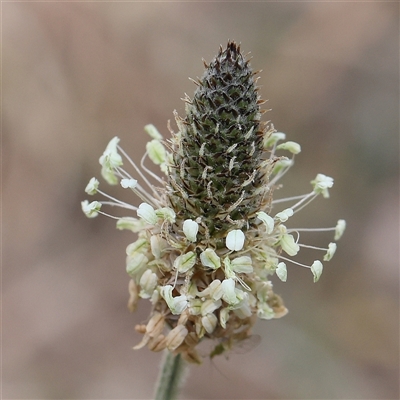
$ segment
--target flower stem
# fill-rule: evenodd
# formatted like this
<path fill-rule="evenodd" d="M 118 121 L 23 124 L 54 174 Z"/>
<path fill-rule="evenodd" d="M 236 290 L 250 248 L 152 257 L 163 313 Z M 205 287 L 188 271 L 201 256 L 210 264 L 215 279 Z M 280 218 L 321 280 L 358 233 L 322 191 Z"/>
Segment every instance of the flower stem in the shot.
<path fill-rule="evenodd" d="M 177 398 L 178 392 L 180 388 L 184 378 L 186 366 L 185 363 L 180 354 L 175 355 L 167 351 L 162 361 L 160 373 L 158 379 L 155 397 L 155 400 L 172 400 Z"/>

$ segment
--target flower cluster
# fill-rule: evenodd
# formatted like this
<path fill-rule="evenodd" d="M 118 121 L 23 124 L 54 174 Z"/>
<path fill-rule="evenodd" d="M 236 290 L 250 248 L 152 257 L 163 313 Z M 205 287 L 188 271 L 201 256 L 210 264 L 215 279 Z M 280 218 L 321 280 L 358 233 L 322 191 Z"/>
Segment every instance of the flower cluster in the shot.
<path fill-rule="evenodd" d="M 210 356 L 221 354 L 236 343 L 251 337 L 251 329 L 257 318 L 264 319 L 280 318 L 288 312 L 281 298 L 275 293 L 270 279 L 275 273 L 282 282 L 287 280 L 287 264 L 294 264 L 309 268 L 316 283 L 324 269 L 321 261 L 330 261 L 336 250 L 336 243 L 332 242 L 324 249 L 300 243 L 300 233 L 304 231 L 333 231 L 336 242 L 345 230 L 345 220 L 339 220 L 334 228 L 295 229 L 288 225 L 289 219 L 318 196 L 328 197 L 334 179 L 319 173 L 312 182 L 309 194 L 274 200 L 273 195 L 280 179 L 293 165 L 295 155 L 301 152 L 300 144 L 286 140 L 285 134 L 275 130 L 273 126 L 261 123 L 260 99 L 254 73 L 234 42 L 229 42 L 206 68 L 204 76 L 195 82 L 198 86 L 193 99 L 185 96 L 186 118 L 180 118 L 175 111 L 178 133 L 170 130 L 172 138 L 166 141 L 152 124 L 144 128 L 151 138 L 139 166 L 135 164 L 119 145 L 119 138 L 112 138 L 100 159 L 102 177 L 111 185 L 120 183 L 122 187 L 135 193 L 142 203 L 137 206 L 115 199 L 100 190 L 97 178 L 91 179 L 85 190 L 88 195 L 102 194 L 107 201 L 82 201 L 82 209 L 89 218 L 103 213 L 103 205 L 117 206 L 133 211 L 137 216 L 110 217 L 117 219 L 117 228 L 130 230 L 138 235 L 137 240 L 128 246 L 126 268 L 130 277 L 128 306 L 133 312 L 139 299 L 148 299 L 153 307 L 147 323 L 135 327 L 144 337 L 135 349 L 146 346 L 153 351 L 167 350 L 181 354 L 189 362 L 200 363 L 201 359 L 196 347 L 205 338 L 219 340 Z M 304 265 L 293 259 L 303 246 L 322 252 L 322 256 L 310 265 Z M 143 164 L 147 156 L 159 167 L 164 177 L 157 176 Z M 277 203 L 285 203 L 289 206 L 278 212 L 273 211 Z M 134 171 L 133 176 L 123 168 L 124 158 Z M 149 179 L 159 182 L 156 187 Z"/>

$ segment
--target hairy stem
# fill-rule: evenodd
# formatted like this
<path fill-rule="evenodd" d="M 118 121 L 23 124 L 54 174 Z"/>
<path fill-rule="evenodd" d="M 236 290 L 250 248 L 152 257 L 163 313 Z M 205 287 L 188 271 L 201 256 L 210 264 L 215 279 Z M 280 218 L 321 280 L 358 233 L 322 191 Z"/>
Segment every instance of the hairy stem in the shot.
<path fill-rule="evenodd" d="M 184 378 L 186 367 L 185 363 L 180 354 L 175 355 L 167 351 L 162 361 L 160 373 L 158 379 L 155 397 L 155 400 L 171 400 L 176 399 L 180 388 Z"/>

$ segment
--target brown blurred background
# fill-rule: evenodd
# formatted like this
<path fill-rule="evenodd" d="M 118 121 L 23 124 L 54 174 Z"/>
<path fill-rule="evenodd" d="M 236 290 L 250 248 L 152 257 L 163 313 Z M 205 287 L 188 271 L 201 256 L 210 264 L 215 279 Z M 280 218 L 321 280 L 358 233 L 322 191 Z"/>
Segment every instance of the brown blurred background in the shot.
<path fill-rule="evenodd" d="M 241 42 L 244 51 L 252 51 L 254 69 L 261 69 L 260 92 L 271 110 L 265 117 L 303 146 L 295 167 L 284 181 L 286 194 L 300 194 L 309 189 L 309 182 L 319 171 L 336 178 L 330 201 L 319 199 L 297 217 L 298 226 L 333 226 L 339 218 L 345 218 L 349 226 L 332 261 L 327 265 L 319 283 L 314 285 L 309 271 L 290 265 L 288 282 L 274 284 L 291 312 L 281 320 L 258 322 L 255 331 L 263 337 L 262 343 L 250 353 L 205 361 L 202 367 L 192 367 L 180 399 L 399 399 L 399 264 L 398 259 L 399 3 L 364 2 L 360 3 L 180 2 L 2 3 L 2 59 L 3 273 L 3 399 L 151 399 L 161 354 L 131 350 L 140 339 L 133 327 L 148 316 L 149 302 L 142 302 L 136 315 L 126 309 L 128 277 L 125 272 L 125 246 L 135 239 L 131 233 L 116 231 L 114 221 L 101 217 L 89 221 L 81 212 L 80 201 L 87 197 L 83 190 L 91 176 L 101 176 L 98 160 L 108 141 L 117 134 L 131 157 L 139 161 L 148 138 L 142 127 L 151 122 L 168 138 L 167 121 L 175 108 L 183 115 L 183 94 L 192 95 L 195 87 L 187 78 L 203 74 L 202 56 L 209 61 L 229 38 Z M 324 245 L 331 240 L 331 234 L 310 238 L 315 244 Z M 109 193 L 119 196 L 119 188 L 107 188 Z M 303 260 L 313 261 L 313 256 L 304 252 Z"/>

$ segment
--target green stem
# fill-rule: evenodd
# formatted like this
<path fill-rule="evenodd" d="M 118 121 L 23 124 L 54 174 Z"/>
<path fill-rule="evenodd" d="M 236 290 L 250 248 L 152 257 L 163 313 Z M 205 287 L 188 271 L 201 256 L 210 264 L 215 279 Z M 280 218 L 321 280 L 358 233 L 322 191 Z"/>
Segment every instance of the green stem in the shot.
<path fill-rule="evenodd" d="M 180 354 L 174 355 L 168 351 L 167 352 L 163 359 L 160 372 L 158 379 L 156 391 L 155 400 L 171 400 L 176 399 L 181 385 L 184 378 L 185 368 L 185 363 Z"/>

